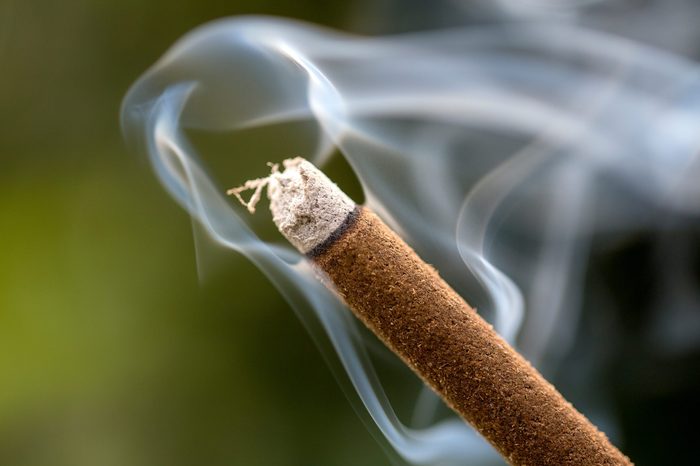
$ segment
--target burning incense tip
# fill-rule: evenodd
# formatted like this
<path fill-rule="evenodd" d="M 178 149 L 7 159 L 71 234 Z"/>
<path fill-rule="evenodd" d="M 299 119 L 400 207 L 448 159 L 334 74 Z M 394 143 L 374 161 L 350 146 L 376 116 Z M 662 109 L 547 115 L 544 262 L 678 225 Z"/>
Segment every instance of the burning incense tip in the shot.
<path fill-rule="evenodd" d="M 268 177 L 248 181 L 242 186 L 228 190 L 227 194 L 234 194 L 250 212 L 254 214 L 256 204 L 260 201 L 262 189 L 266 186 L 274 223 L 291 244 L 305 255 L 319 246 L 336 231 L 355 208 L 355 203 L 343 192 L 323 172 L 301 157 L 283 160 L 284 171 L 280 172 L 277 164 L 268 164 L 273 170 Z M 248 203 L 241 197 L 240 193 L 251 189 L 255 191 Z"/>
<path fill-rule="evenodd" d="M 274 222 L 282 234 L 301 252 L 307 255 L 324 278 L 324 283 L 331 284 L 355 315 L 371 330 L 455 411 L 485 437 L 511 464 L 521 466 L 631 466 L 631 462 L 520 355 L 505 341 L 427 264 L 397 235 L 367 208 L 358 206 L 318 169 L 301 157 L 283 161 L 284 171 L 273 165 L 269 177 L 250 181 L 230 191 L 252 212 L 266 186 Z M 252 188 L 255 192 L 248 203 L 239 196 L 241 192 Z"/>

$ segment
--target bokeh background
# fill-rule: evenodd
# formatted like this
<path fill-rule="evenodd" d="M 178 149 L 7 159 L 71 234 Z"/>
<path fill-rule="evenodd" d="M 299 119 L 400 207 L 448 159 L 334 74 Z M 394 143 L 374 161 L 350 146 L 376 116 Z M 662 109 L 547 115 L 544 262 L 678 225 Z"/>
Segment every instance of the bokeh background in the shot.
<path fill-rule="evenodd" d="M 0 271 L 0 464 L 9 466 L 274 465 L 287 466 L 383 465 L 390 459 L 353 411 L 305 330 L 262 274 L 244 259 L 222 251 L 215 267 L 200 279 L 190 220 L 158 185 L 145 159 L 126 150 L 117 119 L 121 100 L 131 83 L 185 32 L 209 20 L 240 13 L 281 15 L 360 33 L 382 33 L 485 21 L 454 2 L 437 2 L 427 12 L 417 1 L 327 2 L 312 0 L 177 0 L 142 2 L 127 0 L 78 1 L 0 0 L 0 236 L 3 246 Z M 653 266 L 650 238 L 639 236 L 616 246 L 607 256 L 592 263 L 591 270 L 615 289 L 625 329 L 610 371 L 626 451 L 640 464 L 690 464 L 690 449 L 697 429 L 683 422 L 696 416 L 700 366 L 697 346 L 672 359 L 658 358 L 642 337 Z M 606 20 L 611 13 L 636 22 L 636 8 L 651 8 L 655 2 L 615 2 L 611 10 L 596 10 L 601 28 L 617 28 Z M 691 27 L 680 28 L 694 17 L 663 12 L 663 20 L 684 30 L 684 48 L 698 37 Z M 653 45 L 672 48 L 679 39 L 651 31 Z M 387 374 L 389 386 L 404 384 L 405 373 Z M 700 276 L 700 253 L 694 248 L 696 272 Z M 412 400 L 398 396 L 399 409 Z"/>

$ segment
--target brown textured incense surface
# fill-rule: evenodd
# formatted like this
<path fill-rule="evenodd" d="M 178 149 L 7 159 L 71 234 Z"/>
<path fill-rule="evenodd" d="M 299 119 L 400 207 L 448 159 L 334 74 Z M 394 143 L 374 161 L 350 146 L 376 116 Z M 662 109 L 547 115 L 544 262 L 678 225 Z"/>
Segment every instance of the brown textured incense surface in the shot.
<path fill-rule="evenodd" d="M 312 258 L 328 276 L 354 313 L 372 330 L 454 409 L 469 422 L 514 465 L 548 466 L 587 465 L 632 465 L 630 461 L 611 444 L 608 439 L 568 402 L 523 358 L 517 353 L 428 265 L 375 215 L 362 207 L 353 222 L 329 245 Z"/>

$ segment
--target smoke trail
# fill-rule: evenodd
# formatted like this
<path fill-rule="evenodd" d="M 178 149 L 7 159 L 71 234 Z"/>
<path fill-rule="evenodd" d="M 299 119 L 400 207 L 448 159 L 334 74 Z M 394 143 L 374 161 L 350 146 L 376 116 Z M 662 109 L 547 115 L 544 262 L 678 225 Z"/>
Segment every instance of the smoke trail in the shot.
<path fill-rule="evenodd" d="M 550 360 L 573 343 L 585 256 L 593 233 L 654 226 L 655 218 L 638 214 L 639 204 L 695 216 L 698 212 L 700 84 L 697 66 L 681 58 L 622 39 L 566 25 L 535 23 L 452 30 L 373 39 L 346 35 L 295 22 L 269 18 L 250 17 L 213 22 L 185 36 L 132 87 L 123 104 L 122 119 L 126 137 L 145 150 L 159 179 L 174 198 L 203 226 L 213 240 L 250 258 L 270 279 L 295 309 L 322 347 L 330 345 L 366 411 L 393 449 L 406 461 L 415 464 L 481 464 L 499 461 L 488 445 L 454 417 L 421 429 L 407 427 L 395 414 L 369 361 L 364 343 L 343 305 L 314 279 L 304 259 L 289 248 L 265 242 L 223 195 L 225 187 L 217 184 L 207 162 L 199 156 L 192 141 L 197 130 L 242 133 L 253 128 L 306 122 L 304 137 L 315 140 L 314 162 L 323 163 L 337 147 L 356 172 L 368 203 L 508 338 L 535 362 Z M 259 165 L 289 155 L 259 151 Z M 422 401 L 420 419 L 430 419 L 430 401 Z M 240 182 L 244 177 L 230 171 L 225 179 Z M 230 158 L 243 161 L 245 153 L 231 153 Z"/>

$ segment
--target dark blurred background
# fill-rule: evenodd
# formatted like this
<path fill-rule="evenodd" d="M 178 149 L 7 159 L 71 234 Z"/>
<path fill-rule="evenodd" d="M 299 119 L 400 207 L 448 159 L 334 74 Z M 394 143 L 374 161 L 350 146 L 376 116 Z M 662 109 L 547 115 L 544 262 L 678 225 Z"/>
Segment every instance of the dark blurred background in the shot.
<path fill-rule="evenodd" d="M 329 2 L 309 0 L 180 0 L 145 2 L 126 0 L 78 1 L 0 0 L 0 213 L 0 234 L 4 247 L 0 271 L 0 464 L 14 466 L 215 465 L 380 465 L 389 462 L 383 450 L 356 416 L 301 324 L 261 273 L 244 259 L 228 253 L 202 284 L 198 277 L 190 220 L 157 183 L 146 160 L 126 150 L 117 120 L 121 101 L 128 87 L 181 35 L 206 21 L 228 15 L 267 14 L 296 18 L 350 31 L 374 33 L 409 29 L 430 23 L 455 24 L 468 15 L 448 1 L 443 10 L 412 9 L 416 2 Z M 641 464 L 674 464 L 667 459 L 686 460 L 693 430 L 679 427 L 684 417 L 696 414 L 690 407 L 697 394 L 699 367 L 696 349 L 671 362 L 655 359 L 653 348 L 642 348 L 635 330 L 645 313 L 631 312 L 619 357 L 609 376 L 618 380 L 618 404 L 628 452 Z M 645 301 L 636 291 L 650 266 L 646 237 L 616 245 L 606 258 L 593 262 L 603 280 L 618 291 L 615 297 L 639 310 Z M 640 283 L 629 285 L 629 270 L 642 275 Z"/>

